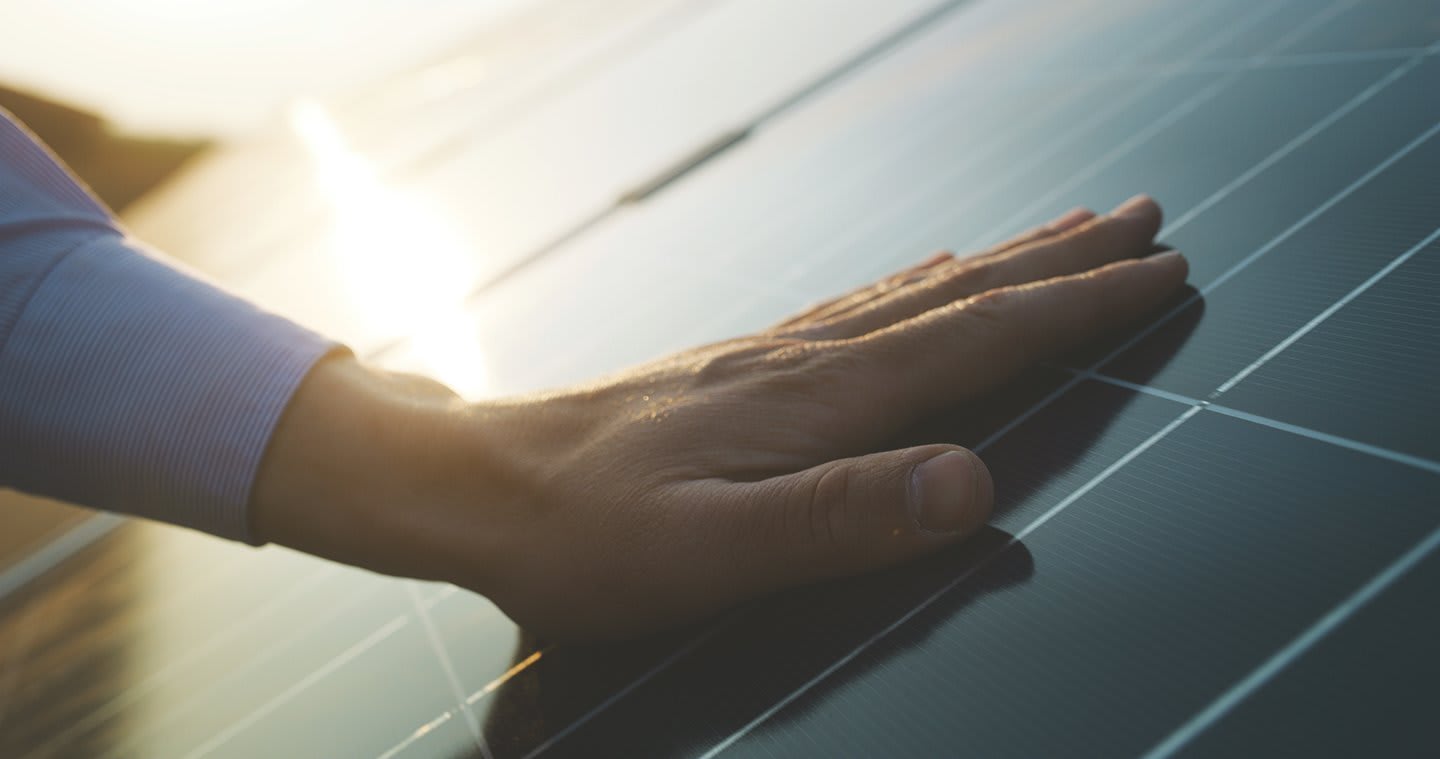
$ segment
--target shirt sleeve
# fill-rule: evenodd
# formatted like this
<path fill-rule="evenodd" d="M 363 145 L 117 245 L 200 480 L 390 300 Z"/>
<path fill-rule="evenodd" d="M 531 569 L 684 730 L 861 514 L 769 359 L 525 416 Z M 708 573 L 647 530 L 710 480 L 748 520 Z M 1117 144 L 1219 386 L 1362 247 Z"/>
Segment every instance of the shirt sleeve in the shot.
<path fill-rule="evenodd" d="M 112 215 L 79 184 L 38 141 L 0 109 L 0 485 L 88 506 L 171 522 L 237 540 L 252 542 L 247 513 L 250 491 L 269 438 L 295 389 L 318 358 L 339 347 L 334 342 L 259 308 L 185 271 L 126 235 Z"/>

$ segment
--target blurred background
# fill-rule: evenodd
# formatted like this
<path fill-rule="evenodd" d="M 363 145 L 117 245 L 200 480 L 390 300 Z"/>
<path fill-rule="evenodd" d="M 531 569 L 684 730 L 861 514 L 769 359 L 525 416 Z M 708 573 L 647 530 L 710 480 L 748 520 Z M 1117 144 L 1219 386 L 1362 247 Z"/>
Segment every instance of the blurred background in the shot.
<path fill-rule="evenodd" d="M 8 3 L 9 22 L 0 27 L 0 103 L 43 137 L 113 208 L 122 209 L 209 142 L 243 139 L 273 124 L 286 106 L 298 98 L 337 97 L 459 49 L 488 27 L 516 21 L 521 12 L 546 4 L 548 0 L 434 0 L 420 13 L 400 0 L 260 0 L 244 3 L 193 3 L 176 0 L 83 0 L 63 3 Z"/>
<path fill-rule="evenodd" d="M 164 232 L 170 221 L 150 221 L 134 205 L 197 159 L 201 176 L 209 172 L 204 160 L 228 152 L 245 157 L 289 138 L 287 116 L 300 107 L 317 129 L 326 129 L 321 103 L 340 103 L 388 80 L 434 81 L 439 75 L 482 76 L 505 50 L 486 41 L 521 33 L 552 36 L 564 28 L 583 30 L 591 19 L 566 0 L 427 0 L 423 14 L 403 0 L 253 0 L 243 3 L 196 3 L 179 0 L 82 0 L 60 3 L 2 1 L 0 9 L 0 105 L 40 136 L 114 211 L 151 231 Z M 17 562 L 90 516 L 88 512 L 0 491 L 0 569 Z M 180 244 L 165 252 L 204 269 L 199 248 Z M 245 178 L 226 168 L 217 175 L 238 197 L 246 194 Z M 241 271 L 275 250 L 255 247 L 234 261 Z M 262 173 L 276 168 L 264 162 L 255 169 Z"/>

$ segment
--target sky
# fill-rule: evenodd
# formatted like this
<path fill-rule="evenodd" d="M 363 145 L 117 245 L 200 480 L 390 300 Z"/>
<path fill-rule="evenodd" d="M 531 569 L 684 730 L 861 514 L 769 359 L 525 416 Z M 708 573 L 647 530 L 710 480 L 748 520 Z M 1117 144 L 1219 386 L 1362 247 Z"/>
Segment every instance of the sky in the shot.
<path fill-rule="evenodd" d="M 120 130 L 174 136 L 233 136 L 272 122 L 287 103 L 297 96 L 341 92 L 443 54 L 506 13 L 536 0 L 27 0 L 0 0 L 0 82 L 102 113 Z"/>

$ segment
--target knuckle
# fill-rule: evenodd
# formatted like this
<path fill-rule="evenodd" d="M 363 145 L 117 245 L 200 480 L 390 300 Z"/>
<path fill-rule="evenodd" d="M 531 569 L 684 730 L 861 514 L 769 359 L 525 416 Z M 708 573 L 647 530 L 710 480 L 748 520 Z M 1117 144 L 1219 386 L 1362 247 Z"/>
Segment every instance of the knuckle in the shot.
<path fill-rule="evenodd" d="M 767 330 L 763 334 L 769 337 L 781 338 L 787 334 L 797 329 L 802 328 L 820 319 L 833 310 L 840 307 L 854 297 L 854 293 L 827 299 L 813 303 L 805 307 L 799 312 L 777 323 Z"/>
<path fill-rule="evenodd" d="M 1093 223 L 1086 228 L 1086 233 L 1076 238 L 1077 243 L 1092 257 L 1104 256 L 1110 258 L 1117 258 L 1124 254 L 1138 253 L 1142 244 L 1150 238 L 1145 232 L 1149 223 L 1139 220 L 1116 217 L 1107 217 Z"/>
<path fill-rule="evenodd" d="M 987 359 L 994 361 L 1021 359 L 1034 355 L 1036 348 L 1032 330 L 1026 328 L 1024 302 L 1028 296 L 1024 288 L 1004 288 L 990 291 L 965 301 L 960 311 L 972 340 L 972 348 L 983 353 Z"/>
<path fill-rule="evenodd" d="M 1114 267 L 1104 267 L 1087 272 L 1074 282 L 1076 297 L 1072 299 L 1071 311 L 1072 323 L 1087 329 L 1096 329 L 1107 323 L 1114 299 L 1107 297 L 1107 292 L 1118 282 Z"/>
<path fill-rule="evenodd" d="M 1002 288 L 988 291 L 968 299 L 960 306 L 960 312 L 971 326 L 976 329 L 1000 332 L 1004 331 L 1015 317 L 1019 298 L 1014 288 Z"/>
<path fill-rule="evenodd" d="M 808 341 L 797 338 L 774 336 L 764 336 L 734 343 L 725 350 L 713 352 L 697 359 L 690 367 L 690 373 L 699 384 L 711 384 L 727 382 L 739 378 L 749 378 L 772 374 L 803 360 L 810 349 Z"/>
<path fill-rule="evenodd" d="M 1143 226 L 1142 222 L 1127 217 L 1105 216 L 1093 222 L 1086 228 L 1089 233 L 1089 239 L 1099 242 L 1115 242 L 1134 235 L 1138 226 Z"/>
<path fill-rule="evenodd" d="M 804 363 L 804 369 L 813 380 L 826 382 L 852 376 L 866 364 L 865 357 L 861 349 L 866 343 L 862 340 L 841 340 L 811 350 Z"/>
<path fill-rule="evenodd" d="M 856 536 L 858 524 L 853 506 L 852 488 L 854 484 L 851 466 L 837 465 L 828 468 L 817 478 L 811 481 L 803 500 L 804 524 L 806 528 L 806 537 L 811 543 L 823 545 L 838 545 L 853 542 Z"/>
<path fill-rule="evenodd" d="M 954 252 L 946 250 L 937 253 L 922 263 L 902 273 L 910 275 L 904 279 L 908 282 L 915 281 L 917 275 L 926 276 L 934 272 L 943 272 L 949 270 L 956 265 L 958 259 Z"/>
<path fill-rule="evenodd" d="M 957 269 L 946 278 L 943 285 L 952 293 L 985 293 L 996 287 L 998 283 L 1005 279 L 1005 274 L 1013 262 L 1012 253 L 1007 253 L 988 260 L 976 261 Z"/>

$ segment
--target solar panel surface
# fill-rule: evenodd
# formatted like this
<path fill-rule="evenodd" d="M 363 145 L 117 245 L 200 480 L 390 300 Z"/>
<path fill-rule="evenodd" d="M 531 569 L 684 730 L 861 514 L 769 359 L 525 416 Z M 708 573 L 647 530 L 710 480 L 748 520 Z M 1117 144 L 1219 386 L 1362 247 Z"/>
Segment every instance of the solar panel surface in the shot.
<path fill-rule="evenodd" d="M 640 163 L 655 171 L 611 170 L 559 205 L 561 219 L 519 224 L 501 253 L 525 266 L 479 287 L 466 305 L 492 394 L 573 381 L 694 343 L 761 327 L 805 304 L 947 247 L 967 251 L 1081 204 L 1103 209 L 1141 189 L 1166 203 L 1164 239 L 1190 256 L 1193 290 L 1132 333 L 1022 377 L 1001 395 L 929 422 L 912 437 L 978 446 L 993 471 L 1000 503 L 990 528 L 957 550 L 896 570 L 760 601 L 690 630 L 601 649 L 544 645 L 517 630 L 486 601 L 449 587 L 378 578 L 280 550 L 253 551 L 146 525 L 127 525 L 75 560 L 41 590 L 9 599 L 0 630 L 0 754 L 20 756 L 698 756 L 1047 755 L 1430 754 L 1436 742 L 1436 577 L 1440 538 L 1436 297 L 1440 241 L 1440 7 L 1419 0 L 1111 3 L 1038 0 L 910 6 L 794 68 L 781 93 L 733 101 L 702 126 L 749 130 L 747 138 L 638 203 L 605 205 L 708 140 L 691 124 Z M 459 209 L 493 193 L 484 144 L 441 167 L 417 161 L 402 180 Z M 354 331 L 357 341 L 390 365 L 428 369 L 422 339 Z M 720 1 L 705 13 L 730 12 L 727 29 L 764 19 L 762 11 Z M 248 244 L 282 249 L 313 234 L 299 213 L 291 231 Z M 484 212 L 460 213 L 469 240 L 495 239 Z M 441 129 L 464 102 L 440 102 L 444 117 L 399 129 Z M 827 15 L 815 5 L 805 33 L 825 36 Z M 272 271 L 311 271 L 302 251 Z M 854 4 L 845 29 L 864 28 L 865 5 Z"/>

